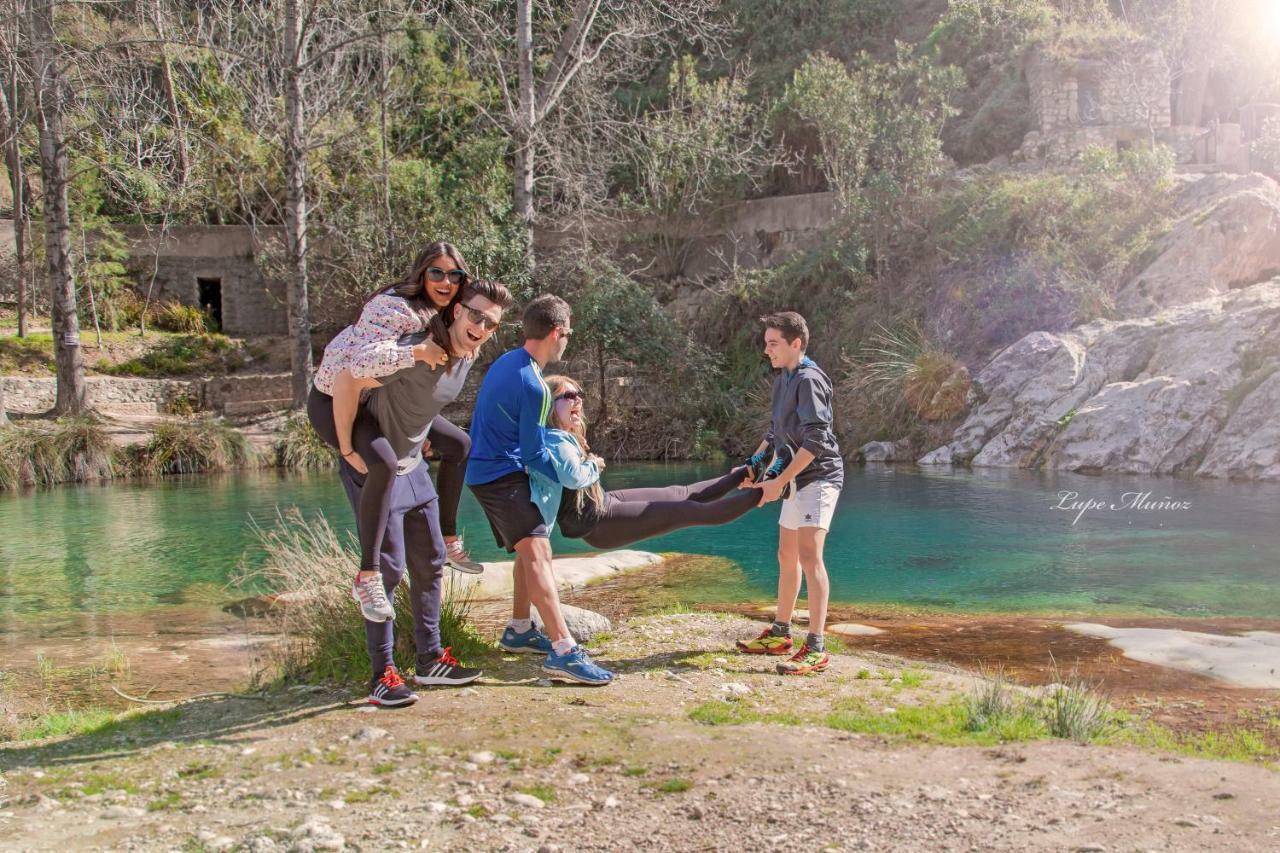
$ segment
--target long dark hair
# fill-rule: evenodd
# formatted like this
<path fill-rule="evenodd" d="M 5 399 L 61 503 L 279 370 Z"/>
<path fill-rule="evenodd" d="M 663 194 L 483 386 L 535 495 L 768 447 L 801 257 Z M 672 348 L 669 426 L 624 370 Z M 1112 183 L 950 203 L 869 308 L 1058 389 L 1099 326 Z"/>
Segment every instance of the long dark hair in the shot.
<path fill-rule="evenodd" d="M 449 257 L 460 270 L 467 271 L 466 263 L 457 247 L 446 241 L 438 241 L 430 244 L 420 251 L 404 276 L 391 284 L 380 287 L 367 298 L 361 309 L 379 295 L 392 295 L 404 298 L 420 317 L 424 327 L 434 341 L 444 349 L 449 350 L 447 329 L 452 320 L 452 307 L 460 301 L 467 282 L 460 286 L 449 304 L 443 309 L 437 309 L 426 293 L 424 281 L 426 271 L 440 257 Z"/>

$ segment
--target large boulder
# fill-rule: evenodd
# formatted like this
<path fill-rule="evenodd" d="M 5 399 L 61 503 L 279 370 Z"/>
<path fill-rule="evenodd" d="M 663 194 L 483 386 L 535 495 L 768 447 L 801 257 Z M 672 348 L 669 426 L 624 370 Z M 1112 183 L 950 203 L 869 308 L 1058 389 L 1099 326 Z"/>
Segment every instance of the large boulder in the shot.
<path fill-rule="evenodd" d="M 1150 474 L 1197 473 L 1208 476 L 1280 478 L 1280 294 L 1280 278 L 1165 311 L 1153 317 L 1092 323 L 1062 334 L 1032 333 L 1001 352 L 979 374 L 971 394 L 971 413 L 947 445 L 926 456 L 942 463 L 948 453 L 958 462 L 997 467 L 1047 467 L 1081 471 L 1116 471 Z"/>
<path fill-rule="evenodd" d="M 561 610 L 567 626 L 574 639 L 582 643 L 588 642 L 600 635 L 612 631 L 611 621 L 605 616 L 596 612 L 566 604 L 561 604 Z M 545 630 L 544 623 L 536 608 L 531 610 L 534 626 L 541 630 Z"/>
<path fill-rule="evenodd" d="M 1256 283 L 1280 273 L 1280 185 L 1263 174 L 1206 176 L 1189 182 L 1180 193 L 1180 219 L 1158 245 L 1156 259 L 1119 289 L 1115 303 L 1120 317 L 1142 317 Z"/>

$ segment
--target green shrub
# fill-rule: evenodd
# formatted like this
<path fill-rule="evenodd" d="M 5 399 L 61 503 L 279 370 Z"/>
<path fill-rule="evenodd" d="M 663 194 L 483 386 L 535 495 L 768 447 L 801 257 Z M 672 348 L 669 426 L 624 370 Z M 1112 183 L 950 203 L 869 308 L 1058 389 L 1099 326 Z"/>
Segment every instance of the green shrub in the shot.
<path fill-rule="evenodd" d="M 219 374 L 236 371 L 246 363 L 244 349 L 241 345 L 220 334 L 201 334 L 181 335 L 165 340 L 161 345 L 138 357 L 113 365 L 101 361 L 97 367 L 99 371 L 110 375 L 142 377 L 161 377 L 192 374 Z"/>
<path fill-rule="evenodd" d="M 275 447 L 276 465 L 287 470 L 326 470 L 334 468 L 337 462 L 337 456 L 334 450 L 320 438 L 306 416 L 301 414 L 293 414 L 286 420 L 281 436 Z"/>
<path fill-rule="evenodd" d="M 244 435 L 219 420 L 202 419 L 190 422 L 162 424 L 149 441 L 132 449 L 132 465 L 134 473 L 144 476 L 226 471 L 251 466 L 256 460 L 256 455 Z"/>
<path fill-rule="evenodd" d="M 62 418 L 53 423 L 35 422 L 0 427 L 0 488 L 9 490 L 32 485 L 43 486 L 66 482 L 86 482 L 113 478 L 116 472 L 115 447 L 104 425 L 94 416 Z"/>
<path fill-rule="evenodd" d="M 269 630 L 282 639 L 274 647 L 275 659 L 283 678 L 345 682 L 366 680 L 369 676 L 364 625 L 359 609 L 352 604 L 349 593 L 353 569 L 359 565 L 358 549 L 352 536 L 342 542 L 323 516 L 305 519 L 299 510 L 292 508 L 279 514 L 271 529 L 256 528 L 258 540 L 266 555 L 260 568 L 244 572 L 239 582 L 251 590 L 265 587 L 277 596 L 268 616 Z M 476 658 L 492 647 L 467 619 L 472 600 L 465 589 L 447 577 L 440 621 L 441 641 L 463 660 Z M 400 631 L 394 654 L 398 667 L 408 672 L 415 660 L 409 630 Z M 400 584 L 395 597 L 396 623 L 406 628 L 413 623 L 406 584 Z"/>
<path fill-rule="evenodd" d="M 0 337 L 0 373 L 6 374 L 19 373 L 54 373 L 56 369 L 54 358 L 52 336 L 47 333 L 32 333 L 20 339 L 17 335 Z"/>
<path fill-rule="evenodd" d="M 167 331 L 192 334 L 204 334 L 208 330 L 205 313 L 198 307 L 183 304 L 176 301 L 169 301 L 162 304 L 157 308 L 154 322 L 157 327 Z"/>
<path fill-rule="evenodd" d="M 1066 678 L 1052 685 L 1044 706 L 1044 721 L 1050 733 L 1056 737 L 1086 742 L 1107 734 L 1113 727 L 1113 715 L 1104 697 L 1097 692 L 1096 685 L 1087 684 L 1074 670 Z"/>

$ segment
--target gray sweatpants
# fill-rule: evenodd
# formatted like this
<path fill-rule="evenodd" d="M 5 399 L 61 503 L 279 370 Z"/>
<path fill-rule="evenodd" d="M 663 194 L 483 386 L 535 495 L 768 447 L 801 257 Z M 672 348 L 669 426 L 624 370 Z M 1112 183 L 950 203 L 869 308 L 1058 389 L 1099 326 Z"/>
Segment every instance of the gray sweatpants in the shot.
<path fill-rule="evenodd" d="M 439 501 L 429 473 L 429 467 L 425 461 L 410 472 L 394 478 L 387 522 L 380 549 L 380 569 L 388 599 L 394 600 L 395 590 L 407 572 L 409 576 L 414 642 L 418 656 L 438 657 L 442 651 L 439 626 L 445 551 L 439 520 Z M 378 677 L 393 663 L 394 619 L 379 623 L 365 620 L 367 648 L 374 675 Z M 353 509 L 358 516 L 364 478 L 342 459 L 339 468 L 340 478 Z"/>

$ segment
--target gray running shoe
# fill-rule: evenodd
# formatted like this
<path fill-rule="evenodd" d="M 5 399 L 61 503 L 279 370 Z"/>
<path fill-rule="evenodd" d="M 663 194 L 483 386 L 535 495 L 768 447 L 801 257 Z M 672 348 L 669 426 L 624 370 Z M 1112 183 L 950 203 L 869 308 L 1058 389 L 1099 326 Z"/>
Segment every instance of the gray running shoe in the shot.
<path fill-rule="evenodd" d="M 462 539 L 457 539 L 446 542 L 446 564 L 457 571 L 469 574 L 481 574 L 484 570 L 483 564 L 472 559 L 466 549 Z"/>
<path fill-rule="evenodd" d="M 383 622 L 394 619 L 395 613 L 394 608 L 387 598 L 385 591 L 381 574 L 373 574 L 366 580 L 361 582 L 357 573 L 351 592 L 351 598 L 359 604 L 363 616 L 366 620 L 374 622 Z"/>

